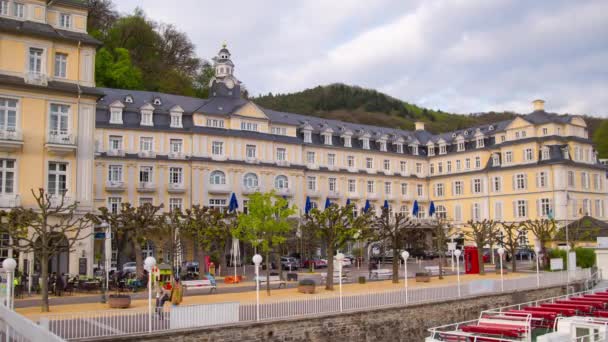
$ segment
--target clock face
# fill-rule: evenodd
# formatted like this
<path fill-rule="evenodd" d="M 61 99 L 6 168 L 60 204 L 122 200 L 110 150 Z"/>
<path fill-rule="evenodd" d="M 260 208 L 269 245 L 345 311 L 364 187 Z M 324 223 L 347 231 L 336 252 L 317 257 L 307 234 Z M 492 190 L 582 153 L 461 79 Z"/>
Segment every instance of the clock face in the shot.
<path fill-rule="evenodd" d="M 226 86 L 231 89 L 235 86 L 233 85 L 235 85 L 233 80 L 231 79 L 226 79 L 225 82 Z"/>

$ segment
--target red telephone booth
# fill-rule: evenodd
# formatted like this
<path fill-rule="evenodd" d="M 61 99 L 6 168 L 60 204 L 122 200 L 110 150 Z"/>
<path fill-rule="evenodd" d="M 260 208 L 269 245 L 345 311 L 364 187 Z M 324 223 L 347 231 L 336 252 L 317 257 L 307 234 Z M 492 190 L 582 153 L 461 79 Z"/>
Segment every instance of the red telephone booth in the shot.
<path fill-rule="evenodd" d="M 468 274 L 479 274 L 479 272 L 478 251 L 476 247 L 469 246 L 464 248 L 464 255 L 465 273 Z"/>

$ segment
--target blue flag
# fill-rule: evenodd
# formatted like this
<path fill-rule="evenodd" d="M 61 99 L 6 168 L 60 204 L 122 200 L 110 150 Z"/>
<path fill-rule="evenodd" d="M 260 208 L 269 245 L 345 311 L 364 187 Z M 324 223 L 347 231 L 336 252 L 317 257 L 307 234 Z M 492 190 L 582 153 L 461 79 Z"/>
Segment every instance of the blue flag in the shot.
<path fill-rule="evenodd" d="M 413 210 L 412 212 L 413 216 L 417 217 L 419 210 L 419 208 L 417 200 L 415 200 L 413 206 Z"/>
<path fill-rule="evenodd" d="M 228 207 L 229 212 L 233 212 L 237 210 L 238 208 L 238 202 L 235 193 L 232 193 L 232 195 L 229 202 L 229 209 Z"/>
<path fill-rule="evenodd" d="M 307 216 L 312 208 L 312 205 L 309 196 L 306 197 L 305 209 L 305 213 Z"/>
<path fill-rule="evenodd" d="M 331 205 L 331 203 L 329 198 L 326 198 L 325 207 L 325 209 L 329 208 Z"/>
<path fill-rule="evenodd" d="M 349 197 L 346 202 L 346 206 L 349 206 L 351 203 L 351 201 Z"/>
<path fill-rule="evenodd" d="M 436 209 L 433 201 L 431 201 L 429 209 L 429 214 L 430 218 L 431 216 L 432 218 L 436 211 Z"/>
<path fill-rule="evenodd" d="M 388 210 L 389 209 L 389 205 L 387 200 L 385 200 L 384 203 L 383 208 Z"/>
<path fill-rule="evenodd" d="M 366 200 L 365 204 L 364 209 L 363 209 L 366 214 L 370 209 L 371 207 L 369 200 Z"/>

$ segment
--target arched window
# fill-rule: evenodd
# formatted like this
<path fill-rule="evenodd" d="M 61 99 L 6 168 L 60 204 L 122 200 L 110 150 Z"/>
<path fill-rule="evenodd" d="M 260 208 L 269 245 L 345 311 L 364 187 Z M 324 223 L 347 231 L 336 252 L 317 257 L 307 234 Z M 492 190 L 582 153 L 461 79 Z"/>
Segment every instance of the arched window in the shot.
<path fill-rule="evenodd" d="M 275 178 L 275 188 L 278 189 L 285 189 L 289 188 L 288 182 L 288 178 L 287 177 L 283 175 L 280 175 Z"/>
<path fill-rule="evenodd" d="M 247 188 L 254 188 L 258 187 L 258 177 L 256 174 L 252 173 L 246 173 L 244 177 L 244 187 Z"/>
<path fill-rule="evenodd" d="M 213 171 L 210 176 L 210 184 L 218 185 L 222 185 L 226 184 L 226 180 L 225 173 L 221 171 L 217 170 L 215 171 Z"/>
<path fill-rule="evenodd" d="M 447 211 L 444 205 L 439 205 L 436 207 L 436 211 L 435 213 L 437 218 L 440 219 L 446 219 L 447 217 Z"/>

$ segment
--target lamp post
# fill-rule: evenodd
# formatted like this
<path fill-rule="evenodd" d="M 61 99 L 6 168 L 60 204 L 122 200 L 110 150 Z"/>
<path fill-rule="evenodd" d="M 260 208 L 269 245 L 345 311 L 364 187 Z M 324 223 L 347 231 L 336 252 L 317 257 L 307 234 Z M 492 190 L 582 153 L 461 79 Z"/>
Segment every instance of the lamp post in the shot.
<path fill-rule="evenodd" d="M 104 247 L 104 259 L 105 281 L 105 288 L 102 294 L 101 303 L 105 303 L 108 297 L 109 287 L 109 270 L 111 262 L 111 227 L 109 223 L 105 222 L 98 227 L 105 228 Z"/>
<path fill-rule="evenodd" d="M 343 261 L 345 257 L 343 253 L 338 252 L 336 255 L 336 261 L 338 262 L 339 278 L 339 286 L 340 306 L 340 312 L 344 311 L 343 310 L 342 290 L 342 273 Z"/>
<path fill-rule="evenodd" d="M 500 266 L 501 284 L 501 292 L 504 292 L 504 282 L 503 263 L 503 256 L 505 252 L 505 249 L 502 247 L 500 247 L 497 251 L 500 261 Z"/>
<path fill-rule="evenodd" d="M 152 305 L 152 271 L 156 264 L 156 261 L 154 257 L 150 256 L 149 256 L 145 259 L 144 264 L 144 268 L 147 270 L 148 274 L 148 298 L 149 320 L 148 319 L 149 326 L 149 331 L 151 334 L 152 330 L 152 318 L 153 314 Z"/>
<path fill-rule="evenodd" d="M 252 259 L 254 263 L 255 267 L 255 271 L 256 293 L 256 320 L 259 321 L 260 319 L 260 312 L 259 308 L 260 304 L 259 291 L 259 267 L 263 259 L 261 255 L 259 254 L 255 254 Z"/>
<path fill-rule="evenodd" d="M 565 248 L 567 257 L 566 259 L 567 279 L 567 286 L 569 286 L 570 280 L 570 274 L 571 270 L 570 263 L 570 246 L 568 243 Z"/>
<path fill-rule="evenodd" d="M 458 297 L 461 297 L 460 275 L 460 269 L 459 262 L 461 254 L 462 253 L 461 250 L 457 249 L 454 252 L 454 254 L 456 258 L 457 276 L 458 288 Z"/>
<path fill-rule="evenodd" d="M 536 264 L 537 282 L 537 288 L 541 287 L 540 286 L 540 272 L 539 274 L 540 265 L 541 249 L 538 245 L 535 249 L 536 255 Z"/>
<path fill-rule="evenodd" d="M 6 289 L 6 307 L 10 310 L 12 310 L 14 305 L 13 294 L 13 283 L 14 271 L 17 265 L 16 261 L 12 258 L 7 258 L 2 262 L 2 266 L 6 273 L 7 282 Z"/>
<path fill-rule="evenodd" d="M 405 301 L 407 305 L 408 303 L 408 278 L 407 265 L 407 261 L 409 257 L 409 252 L 407 251 L 403 251 L 401 254 L 402 257 L 404 261 L 404 279 L 405 297 Z"/>

